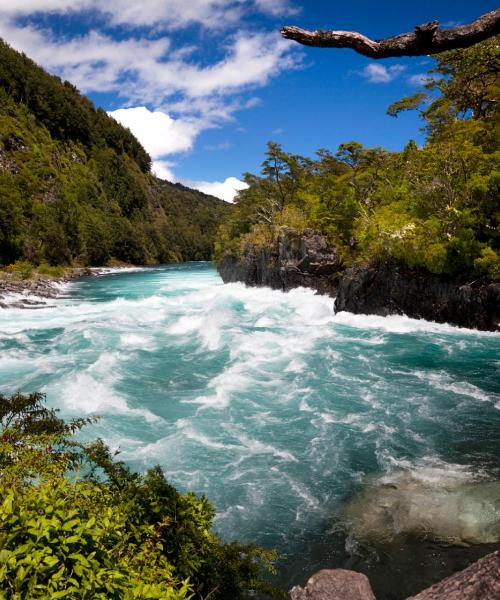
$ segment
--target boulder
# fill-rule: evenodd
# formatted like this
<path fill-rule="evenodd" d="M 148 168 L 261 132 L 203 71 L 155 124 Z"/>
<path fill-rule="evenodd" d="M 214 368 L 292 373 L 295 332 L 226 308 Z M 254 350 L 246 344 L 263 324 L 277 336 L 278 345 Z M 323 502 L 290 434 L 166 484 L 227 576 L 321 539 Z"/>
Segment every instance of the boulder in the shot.
<path fill-rule="evenodd" d="M 332 570 L 324 570 L 320 571 L 311 577 L 304 588 L 296 586 L 291 590 L 290 595 L 291 600 L 375 600 L 375 597 L 370 586 L 368 579 L 365 575 L 352 571 L 341 569 L 336 569 Z"/>
<path fill-rule="evenodd" d="M 414 470 L 402 471 L 371 481 L 362 493 L 349 502 L 343 510 L 350 534 L 359 540 L 365 540 L 374 545 L 392 544 L 405 537 L 459 546 L 500 542 L 500 481 L 482 480 L 476 481 L 466 474 L 453 474 L 439 468 L 422 468 Z"/>

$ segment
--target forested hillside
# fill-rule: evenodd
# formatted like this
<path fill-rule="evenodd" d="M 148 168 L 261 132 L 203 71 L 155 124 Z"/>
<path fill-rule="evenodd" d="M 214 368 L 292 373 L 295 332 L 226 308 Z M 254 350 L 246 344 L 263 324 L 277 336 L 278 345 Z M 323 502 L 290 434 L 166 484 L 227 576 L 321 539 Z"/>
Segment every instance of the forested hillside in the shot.
<path fill-rule="evenodd" d="M 299 233 L 309 227 L 326 234 L 346 265 L 370 262 L 395 262 L 405 267 L 468 281 L 478 278 L 494 280 L 500 279 L 500 219 L 499 76 L 500 56 L 497 38 L 470 48 L 441 54 L 422 91 L 395 103 L 387 110 L 394 118 L 402 111 L 412 109 L 420 111 L 427 136 L 422 148 L 410 140 L 402 152 L 390 152 L 381 147 L 367 148 L 356 142 L 342 143 L 336 152 L 323 149 L 312 159 L 287 153 L 277 144 L 269 144 L 267 156 L 260 175 L 247 174 L 245 178 L 250 188 L 239 193 L 235 212 L 220 229 L 217 242 L 218 257 L 241 255 L 250 242 L 252 247 L 275 246 L 280 227 L 286 225 Z"/>
<path fill-rule="evenodd" d="M 106 114 L 102 109 L 97 109 L 69 83 L 49 75 L 28 58 L 18 53 L 0 40 L 0 266 L 22 259 L 37 265 L 43 262 L 53 265 L 102 265 L 112 259 L 139 264 L 211 258 L 214 233 L 229 209 L 227 203 L 182 186 L 159 181 L 150 174 L 151 159 L 132 133 Z"/>

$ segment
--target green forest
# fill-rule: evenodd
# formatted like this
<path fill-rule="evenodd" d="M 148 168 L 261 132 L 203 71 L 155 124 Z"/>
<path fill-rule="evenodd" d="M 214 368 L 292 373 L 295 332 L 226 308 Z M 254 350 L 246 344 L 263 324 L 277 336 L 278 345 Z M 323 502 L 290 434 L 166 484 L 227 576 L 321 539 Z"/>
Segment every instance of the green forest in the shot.
<path fill-rule="evenodd" d="M 95 266 L 103 265 L 113 259 L 132 264 L 149 264 L 188 260 L 206 260 L 211 258 L 213 234 L 229 209 L 225 202 L 177 184 L 160 181 L 150 174 L 151 159 L 130 131 L 120 125 L 101 109 L 97 109 L 69 83 L 48 74 L 31 60 L 0 41 L 0 265 L 8 265 L 18 261 L 27 261 L 32 264 Z"/>
<path fill-rule="evenodd" d="M 404 110 L 419 110 L 427 140 L 421 148 L 411 139 L 402 152 L 390 152 L 381 147 L 367 148 L 354 141 L 341 144 L 336 152 L 320 149 L 315 160 L 285 152 L 279 144 L 270 143 L 260 175 L 246 173 L 245 180 L 250 187 L 239 194 L 236 209 L 219 230 L 216 243 L 217 257 L 241 255 L 249 243 L 257 246 L 273 246 L 279 227 L 287 226 L 300 233 L 306 226 L 325 233 L 341 255 L 345 266 L 358 262 L 395 261 L 411 269 L 417 268 L 448 277 L 500 279 L 500 154 L 499 141 L 500 55 L 496 38 L 467 49 L 446 52 L 436 57 L 436 66 L 430 71 L 422 91 L 396 102 L 388 108 L 388 114 L 396 118 Z"/>

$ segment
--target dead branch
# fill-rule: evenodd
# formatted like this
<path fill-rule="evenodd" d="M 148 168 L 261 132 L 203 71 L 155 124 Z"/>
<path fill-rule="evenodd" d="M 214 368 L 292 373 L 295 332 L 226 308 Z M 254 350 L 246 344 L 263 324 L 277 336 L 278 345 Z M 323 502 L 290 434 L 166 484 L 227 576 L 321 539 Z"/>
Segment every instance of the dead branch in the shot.
<path fill-rule="evenodd" d="M 483 15 L 468 25 L 459 26 L 451 29 L 440 29 L 437 20 L 417 26 L 414 33 L 406 33 L 379 40 L 372 40 L 358 32 L 342 31 L 311 31 L 292 26 L 283 27 L 280 32 L 284 38 L 293 40 L 304 45 L 325 48 L 350 48 L 363 55 L 376 59 L 405 56 L 416 56 L 434 54 L 458 48 L 466 48 L 500 33 L 500 9 L 496 9 Z"/>

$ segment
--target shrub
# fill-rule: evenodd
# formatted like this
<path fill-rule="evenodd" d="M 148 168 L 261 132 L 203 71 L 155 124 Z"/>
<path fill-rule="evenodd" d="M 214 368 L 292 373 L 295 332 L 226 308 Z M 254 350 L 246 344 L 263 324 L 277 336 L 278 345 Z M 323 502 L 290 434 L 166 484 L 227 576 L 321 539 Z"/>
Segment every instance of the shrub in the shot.
<path fill-rule="evenodd" d="M 19 260 L 14 263 L 7 266 L 6 270 L 11 273 L 12 273 L 15 278 L 26 279 L 30 279 L 33 274 L 33 266 L 27 261 Z"/>
<path fill-rule="evenodd" d="M 485 275 L 493 280 L 500 280 L 500 257 L 491 247 L 485 247 L 482 251 L 480 256 L 474 261 L 474 265 L 478 273 L 482 275 Z"/>
<path fill-rule="evenodd" d="M 130 471 L 123 463 L 116 461 L 102 441 L 81 445 L 73 434 L 90 421 L 82 419 L 66 423 L 53 411 L 45 407 L 43 394 L 0 396 L 0 599 L 30 600 L 46 598 L 90 599 L 147 599 L 186 600 L 195 596 L 217 600 L 240 600 L 253 590 L 270 590 L 261 577 L 262 569 L 272 570 L 273 553 L 257 547 L 222 543 L 211 530 L 215 512 L 208 500 L 191 493 L 181 494 L 167 482 L 161 469 L 156 467 L 143 476 Z"/>
<path fill-rule="evenodd" d="M 60 266 L 51 266 L 46 263 L 41 263 L 37 269 L 38 273 L 42 275 L 50 277 L 59 278 L 64 276 L 65 271 L 64 267 Z"/>

